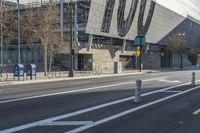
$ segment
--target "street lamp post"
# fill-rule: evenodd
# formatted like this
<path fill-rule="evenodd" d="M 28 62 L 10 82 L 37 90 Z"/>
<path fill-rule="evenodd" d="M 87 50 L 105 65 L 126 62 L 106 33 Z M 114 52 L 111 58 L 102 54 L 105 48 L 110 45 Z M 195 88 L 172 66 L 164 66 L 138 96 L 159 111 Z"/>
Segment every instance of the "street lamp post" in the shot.
<path fill-rule="evenodd" d="M 180 39 L 182 44 L 184 39 L 184 38 L 186 34 L 184 33 L 179 33 L 178 36 L 182 38 Z M 179 54 L 181 54 L 180 57 L 181 58 L 180 63 L 180 69 L 183 69 L 183 57 L 182 53 Z M 179 51 L 181 52 L 183 51 Z"/>
<path fill-rule="evenodd" d="M 1 0 L 1 30 L 0 28 L 1 32 L 1 67 L 3 64 L 3 0 Z"/>
<path fill-rule="evenodd" d="M 20 11 L 19 7 L 20 9 L 19 0 L 17 0 L 17 4 L 18 18 L 18 24 L 17 22 L 18 28 L 18 64 L 20 64 L 21 60 L 20 62 L 21 58 L 20 52 L 21 54 L 20 47 Z"/>
<path fill-rule="evenodd" d="M 63 12 L 63 8 L 64 10 L 63 5 L 63 0 L 60 0 L 60 24 L 61 36 L 62 40 L 64 36 L 64 24 L 63 17 L 64 19 Z"/>
<path fill-rule="evenodd" d="M 74 53 L 75 53 L 72 44 L 73 46 L 73 11 L 74 13 L 73 8 L 73 2 L 74 1 L 70 0 L 70 66 L 69 75 L 67 76 L 72 77 L 74 77 Z"/>

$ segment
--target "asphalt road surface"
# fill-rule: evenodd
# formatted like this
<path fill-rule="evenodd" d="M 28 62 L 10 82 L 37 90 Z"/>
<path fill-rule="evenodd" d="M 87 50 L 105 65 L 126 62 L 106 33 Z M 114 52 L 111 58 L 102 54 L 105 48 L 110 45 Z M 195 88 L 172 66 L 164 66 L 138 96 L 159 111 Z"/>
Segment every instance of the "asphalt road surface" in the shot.
<path fill-rule="evenodd" d="M 200 73 L 197 69 L 193 71 L 189 70 L 187 71 L 181 71 L 143 74 L 142 75 L 122 76 L 88 79 L 42 83 L 38 83 L 22 85 L 2 86 L 0 88 L 0 133 L 8 133 L 12 132 L 25 133 L 90 133 L 200 133 Z M 142 80 L 142 103 L 134 103 L 134 90 L 136 86 L 135 82 L 137 78 Z M 191 86 L 191 78 L 192 72 L 196 72 L 196 86 Z"/>

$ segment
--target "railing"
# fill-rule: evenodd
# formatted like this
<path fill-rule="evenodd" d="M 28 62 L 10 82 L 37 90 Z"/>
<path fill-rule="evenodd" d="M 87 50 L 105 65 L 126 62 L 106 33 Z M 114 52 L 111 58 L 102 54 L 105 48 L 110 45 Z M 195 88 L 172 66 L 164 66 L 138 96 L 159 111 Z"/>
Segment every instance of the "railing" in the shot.
<path fill-rule="evenodd" d="M 1 66 L 0 67 L 0 81 L 7 81 L 8 79 L 8 74 L 6 68 L 6 67 L 7 66 L 3 65 Z"/>
<path fill-rule="evenodd" d="M 90 64 L 86 63 L 85 66 L 85 67 L 81 72 L 81 76 L 85 76 L 96 75 L 101 75 L 102 73 L 102 68 L 101 70 L 100 66 L 95 66 L 92 70 L 92 66 Z"/>
<path fill-rule="evenodd" d="M 53 77 L 57 78 L 60 78 L 61 76 L 60 66 L 58 65 L 52 65 L 51 67 L 51 71 L 50 69 L 49 72 L 47 74 L 48 78 L 55 78 Z"/>

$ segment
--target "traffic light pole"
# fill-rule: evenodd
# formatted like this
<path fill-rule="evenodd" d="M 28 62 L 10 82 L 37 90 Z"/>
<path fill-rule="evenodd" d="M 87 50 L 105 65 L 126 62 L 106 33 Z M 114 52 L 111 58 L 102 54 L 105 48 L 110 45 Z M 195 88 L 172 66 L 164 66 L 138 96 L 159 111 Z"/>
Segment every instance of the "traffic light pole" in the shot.
<path fill-rule="evenodd" d="M 142 72 L 142 46 L 140 46 L 140 54 L 139 58 L 140 62 L 140 66 L 139 69 L 140 67 L 140 72 Z"/>
<path fill-rule="evenodd" d="M 139 67 L 141 73 L 142 71 L 142 43 L 140 38 L 140 57 L 139 55 L 140 66 Z"/>
<path fill-rule="evenodd" d="M 3 1 L 1 0 L 1 67 L 3 64 Z"/>

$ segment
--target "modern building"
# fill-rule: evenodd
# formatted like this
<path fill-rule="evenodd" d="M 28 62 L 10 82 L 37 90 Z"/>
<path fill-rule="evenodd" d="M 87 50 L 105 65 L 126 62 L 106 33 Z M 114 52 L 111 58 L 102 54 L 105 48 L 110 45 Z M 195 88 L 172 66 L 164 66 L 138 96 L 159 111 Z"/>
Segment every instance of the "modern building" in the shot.
<path fill-rule="evenodd" d="M 69 37 L 71 33 L 70 30 L 71 18 L 69 14 L 70 10 L 69 3 L 73 1 L 73 21 L 73 44 L 72 49 L 75 49 L 74 64 L 74 69 L 77 70 L 99 69 L 104 72 L 113 72 L 115 66 L 120 66 L 124 69 L 137 69 L 139 64 L 138 61 L 139 59 L 136 54 L 137 46 L 133 43 L 136 36 L 141 35 L 146 38 L 146 44 L 142 48 L 142 63 L 144 69 L 157 69 L 171 67 L 180 67 L 180 65 L 186 66 L 190 66 L 195 63 L 195 59 L 191 54 L 192 49 L 199 48 L 200 28 L 200 11 L 196 5 L 195 0 L 192 1 L 184 0 L 129 0 L 125 1 L 121 0 L 61 0 L 57 2 L 60 9 L 60 22 L 56 32 L 60 32 L 63 38 L 70 43 Z M 33 49 L 40 49 L 33 52 L 27 45 L 27 49 L 22 50 L 22 64 L 30 63 L 43 64 L 43 54 L 39 46 L 34 47 Z M 68 44 L 65 48 L 61 47 L 57 54 L 54 58 L 54 62 L 60 64 L 67 70 L 70 66 L 70 49 Z M 175 38 L 186 45 L 184 53 L 175 53 L 172 55 L 167 48 L 170 43 L 176 43 L 176 41 L 168 41 Z M 12 51 L 9 58 L 11 63 L 16 63 L 15 55 Z"/>

